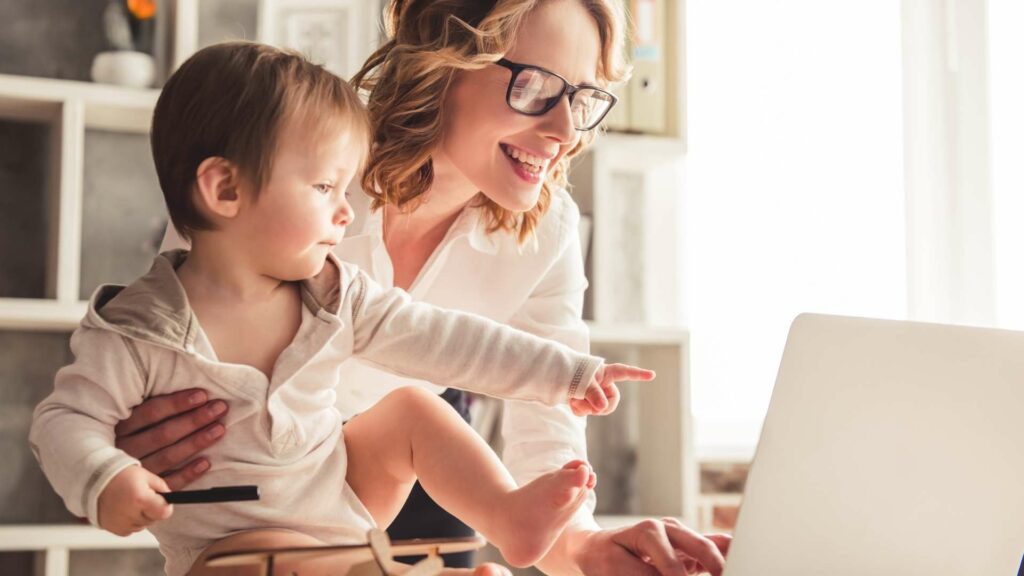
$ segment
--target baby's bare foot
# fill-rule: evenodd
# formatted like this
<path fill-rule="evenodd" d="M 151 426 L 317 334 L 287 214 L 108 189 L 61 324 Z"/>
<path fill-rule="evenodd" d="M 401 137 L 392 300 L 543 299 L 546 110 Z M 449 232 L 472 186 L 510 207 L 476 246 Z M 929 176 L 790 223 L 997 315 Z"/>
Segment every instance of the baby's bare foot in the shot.
<path fill-rule="evenodd" d="M 581 460 L 573 460 L 561 469 L 541 476 L 509 494 L 494 534 L 489 537 L 499 549 L 506 560 L 514 566 L 521 567 L 533 565 L 544 557 L 575 512 L 586 501 L 587 495 L 597 480 L 589 465 Z"/>

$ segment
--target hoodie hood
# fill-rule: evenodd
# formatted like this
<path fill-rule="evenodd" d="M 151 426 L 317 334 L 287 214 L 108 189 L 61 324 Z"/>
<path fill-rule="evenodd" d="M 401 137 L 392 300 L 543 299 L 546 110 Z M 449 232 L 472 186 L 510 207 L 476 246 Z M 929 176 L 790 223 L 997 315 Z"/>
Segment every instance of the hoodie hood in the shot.
<path fill-rule="evenodd" d="M 92 294 L 83 325 L 88 327 L 109 330 L 132 339 L 192 354 L 199 329 L 196 318 L 189 304 L 187 295 L 176 273 L 176 269 L 187 259 L 188 250 L 171 250 L 157 256 L 148 272 L 130 285 L 103 284 Z M 341 265 L 332 253 L 318 276 L 301 281 L 300 290 L 303 304 L 315 315 L 322 310 L 337 315 L 341 301 Z"/>

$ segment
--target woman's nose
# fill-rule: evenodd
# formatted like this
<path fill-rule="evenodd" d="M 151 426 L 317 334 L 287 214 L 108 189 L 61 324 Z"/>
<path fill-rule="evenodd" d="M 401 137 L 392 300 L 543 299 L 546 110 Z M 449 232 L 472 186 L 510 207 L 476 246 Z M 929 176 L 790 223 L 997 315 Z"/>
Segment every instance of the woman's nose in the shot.
<path fill-rule="evenodd" d="M 546 132 L 546 136 L 551 139 L 557 141 L 561 144 L 568 144 L 573 142 L 578 136 L 578 132 L 574 127 L 571 109 L 571 104 L 567 95 L 563 95 L 558 104 L 548 112 L 542 116 L 544 123 L 543 127 Z"/>

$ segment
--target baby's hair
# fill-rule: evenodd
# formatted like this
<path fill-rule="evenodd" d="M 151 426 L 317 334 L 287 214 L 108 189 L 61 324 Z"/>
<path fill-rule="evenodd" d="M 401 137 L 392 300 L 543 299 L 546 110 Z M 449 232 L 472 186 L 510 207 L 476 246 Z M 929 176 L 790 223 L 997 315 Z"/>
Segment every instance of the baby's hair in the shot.
<path fill-rule="evenodd" d="M 212 229 L 213 225 L 198 210 L 192 198 L 199 165 L 210 157 L 221 157 L 234 164 L 253 195 L 257 195 L 269 178 L 278 135 L 286 118 L 304 121 L 316 132 L 338 129 L 352 130 L 357 137 L 351 140 L 365 144 L 352 153 L 366 157 L 370 131 L 368 116 L 355 91 L 343 80 L 296 52 L 251 42 L 226 42 L 202 49 L 189 58 L 168 80 L 156 104 L 151 133 L 151 144 L 156 170 L 172 223 L 183 238 L 190 239 L 194 232 Z"/>
<path fill-rule="evenodd" d="M 351 81 L 355 87 L 369 92 L 368 106 L 373 128 L 370 156 L 362 180 L 363 189 L 374 198 L 373 209 L 389 204 L 413 210 L 433 183 L 431 153 L 442 137 L 443 103 L 457 71 L 479 69 L 502 58 L 509 51 L 526 16 L 544 0 L 392 0 L 385 19 L 389 39 L 368 60 Z M 547 209 L 553 192 L 566 186 L 569 161 L 593 139 L 593 132 L 585 132 L 577 145 L 564 156 L 545 178 L 537 205 L 524 213 L 512 212 L 485 198 L 484 204 L 490 217 L 490 231 L 506 230 L 517 234 L 520 243 L 526 241 Z M 623 52 L 625 19 L 620 0 L 573 0 L 579 2 L 597 22 L 601 42 L 598 82 L 608 85 L 624 81 L 628 74 Z"/>

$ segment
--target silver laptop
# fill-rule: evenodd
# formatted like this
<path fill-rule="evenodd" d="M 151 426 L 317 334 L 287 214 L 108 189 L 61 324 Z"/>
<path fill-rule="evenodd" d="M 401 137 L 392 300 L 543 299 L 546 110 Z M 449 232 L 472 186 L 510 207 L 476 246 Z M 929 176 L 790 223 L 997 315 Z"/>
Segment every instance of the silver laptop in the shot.
<path fill-rule="evenodd" d="M 746 490 L 724 576 L 919 576 L 1024 576 L 1024 333 L 960 327 L 803 314 L 793 323 Z"/>

